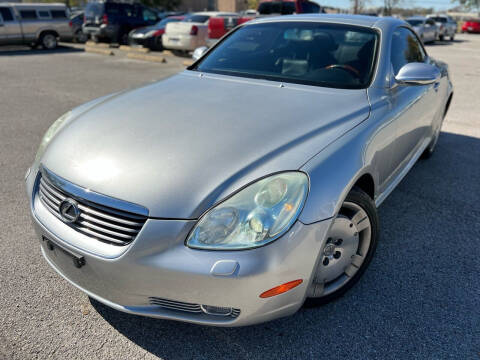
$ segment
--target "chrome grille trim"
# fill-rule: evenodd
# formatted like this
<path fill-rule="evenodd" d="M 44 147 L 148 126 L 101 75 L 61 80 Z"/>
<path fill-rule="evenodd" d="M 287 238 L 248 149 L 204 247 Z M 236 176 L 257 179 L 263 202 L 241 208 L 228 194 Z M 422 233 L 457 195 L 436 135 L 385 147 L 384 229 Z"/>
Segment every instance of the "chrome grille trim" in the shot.
<path fill-rule="evenodd" d="M 91 202 L 101 206 L 102 204 L 112 210 L 116 209 L 121 212 L 126 212 L 133 216 L 137 216 L 140 220 L 144 217 L 148 217 L 149 213 L 148 209 L 140 205 L 135 204 L 122 200 L 110 197 L 84 188 L 72 183 L 48 170 L 45 166 L 41 165 L 39 170 L 43 178 L 48 179 L 48 183 L 53 185 L 56 189 L 60 189 L 64 193 L 69 194 L 72 198 L 76 198 L 84 200 L 87 202 Z"/>
<path fill-rule="evenodd" d="M 169 300 L 161 298 L 154 297 L 150 297 L 150 302 L 152 305 L 156 305 L 172 310 L 176 310 L 193 313 L 203 313 L 199 304 L 195 304 L 176 301 Z"/>
<path fill-rule="evenodd" d="M 104 204 L 95 203 L 78 196 L 78 186 L 72 185 L 77 187 L 76 195 L 70 194 L 56 185 L 58 182 L 52 183 L 51 178 L 55 175 L 50 172 L 46 177 L 44 167 L 39 175 L 37 190 L 37 194 L 39 199 L 46 209 L 62 221 L 62 217 L 60 213 L 60 204 L 65 200 L 70 198 L 75 200 L 80 211 L 80 216 L 76 221 L 67 224 L 82 234 L 102 241 L 117 245 L 125 245 L 133 241 L 142 228 L 147 219 L 146 216 L 112 208 Z M 105 199 L 104 194 L 97 198 Z M 120 200 L 115 199 L 114 203 L 118 203 Z M 66 184 L 66 180 L 62 179 L 62 183 Z"/>
<path fill-rule="evenodd" d="M 200 304 L 189 303 L 185 302 L 176 301 L 162 298 L 154 297 L 149 297 L 150 304 L 162 307 L 169 310 L 178 311 L 195 314 L 205 314 Z M 232 308 L 231 313 L 224 318 L 234 318 L 238 317 L 240 313 L 240 309 Z M 210 315 L 221 318 L 223 316 L 215 315 Z"/>

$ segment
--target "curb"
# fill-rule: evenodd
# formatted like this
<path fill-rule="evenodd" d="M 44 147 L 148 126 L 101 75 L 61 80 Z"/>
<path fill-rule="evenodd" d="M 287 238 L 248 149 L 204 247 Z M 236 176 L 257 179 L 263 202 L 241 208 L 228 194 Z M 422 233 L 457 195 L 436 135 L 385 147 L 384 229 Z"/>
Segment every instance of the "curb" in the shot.
<path fill-rule="evenodd" d="M 114 52 L 111 50 L 104 48 L 99 48 L 87 46 L 85 46 L 85 52 L 87 52 L 99 54 L 103 55 L 112 56 L 114 55 Z"/>
<path fill-rule="evenodd" d="M 143 53 L 128 52 L 127 54 L 127 58 L 147 61 L 161 63 L 165 63 L 168 61 L 162 56 L 151 55 L 141 54 Z"/>
<path fill-rule="evenodd" d="M 92 41 L 87 41 L 85 44 L 85 46 L 99 48 L 110 48 L 110 44 L 104 43 L 96 43 Z"/>
<path fill-rule="evenodd" d="M 131 52 L 145 53 L 149 53 L 150 51 L 150 49 L 141 47 L 133 47 L 125 45 L 121 45 L 119 48 L 119 50 Z"/>

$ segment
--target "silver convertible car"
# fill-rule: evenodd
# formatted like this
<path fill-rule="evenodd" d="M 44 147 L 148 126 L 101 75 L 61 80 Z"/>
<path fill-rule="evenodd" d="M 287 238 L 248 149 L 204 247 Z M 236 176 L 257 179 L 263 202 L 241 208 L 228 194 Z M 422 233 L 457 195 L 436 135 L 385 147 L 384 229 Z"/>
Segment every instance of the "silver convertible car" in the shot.
<path fill-rule="evenodd" d="M 26 185 L 43 257 L 61 276 L 96 300 L 118 310 L 141 315 L 218 326 L 241 326 L 262 322 L 295 313 L 303 304 L 319 305 L 342 295 L 357 282 L 372 259 L 380 235 L 377 209 L 423 153 L 426 158 L 433 153 L 453 92 L 446 64 L 431 59 L 409 24 L 398 19 L 358 16 L 300 15 L 257 19 L 237 27 L 186 70 L 170 78 L 138 89 L 99 98 L 76 108 L 59 118 L 45 134 L 33 164 L 26 175 Z"/>

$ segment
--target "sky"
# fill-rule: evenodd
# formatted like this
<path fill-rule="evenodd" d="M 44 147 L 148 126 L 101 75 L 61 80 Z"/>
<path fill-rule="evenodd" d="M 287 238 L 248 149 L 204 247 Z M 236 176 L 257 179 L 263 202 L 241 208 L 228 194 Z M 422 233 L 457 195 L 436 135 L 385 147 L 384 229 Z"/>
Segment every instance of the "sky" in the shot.
<path fill-rule="evenodd" d="M 446 10 L 455 6 L 458 5 L 458 2 L 453 4 L 451 0 L 402 0 L 400 6 L 405 8 L 418 7 L 424 7 L 428 8 L 432 7 L 438 11 Z M 345 8 L 351 8 L 351 0 L 314 0 L 324 6 L 329 6 Z M 370 6 L 374 7 L 383 6 L 383 0 L 368 0 L 367 3 L 367 7 Z"/>

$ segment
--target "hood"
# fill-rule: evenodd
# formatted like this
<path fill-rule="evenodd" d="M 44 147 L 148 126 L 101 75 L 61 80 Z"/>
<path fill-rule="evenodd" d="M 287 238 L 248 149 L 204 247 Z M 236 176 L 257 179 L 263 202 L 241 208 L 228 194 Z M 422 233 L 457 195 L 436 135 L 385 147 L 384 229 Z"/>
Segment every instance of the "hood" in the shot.
<path fill-rule="evenodd" d="M 42 159 L 42 164 L 58 175 L 78 185 L 96 192 L 148 207 L 150 217 L 188 219 L 197 218 L 212 205 L 241 187 L 263 176 L 280 171 L 298 169 L 327 145 L 368 117 L 370 108 L 365 90 L 342 90 L 290 84 L 281 85 L 272 81 L 244 79 L 226 76 L 201 74 L 191 71 L 186 71 L 171 78 L 134 90 L 115 95 L 83 112 L 73 112 L 79 115 L 62 128 L 49 145 Z"/>

